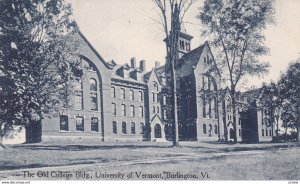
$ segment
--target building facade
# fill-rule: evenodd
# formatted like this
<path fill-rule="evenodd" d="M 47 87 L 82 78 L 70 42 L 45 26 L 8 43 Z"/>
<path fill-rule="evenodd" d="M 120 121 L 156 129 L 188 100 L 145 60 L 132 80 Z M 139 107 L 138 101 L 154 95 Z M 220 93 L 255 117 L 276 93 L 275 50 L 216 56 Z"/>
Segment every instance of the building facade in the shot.
<path fill-rule="evenodd" d="M 172 139 L 172 128 L 173 124 L 171 114 L 172 107 L 170 102 L 171 95 L 168 80 L 169 75 L 165 70 L 165 65 L 161 66 L 157 61 L 154 68 L 147 72 L 144 60 L 137 62 L 136 58 L 132 58 L 128 64 L 119 65 L 114 60 L 106 62 L 87 40 L 82 33 L 78 32 L 75 36 L 81 44 L 81 53 L 80 57 L 83 70 L 83 76 L 79 78 L 70 86 L 71 92 L 68 96 L 68 108 L 62 108 L 58 114 L 51 118 L 47 118 L 42 121 L 42 140 L 61 139 L 91 139 L 101 141 L 168 141 Z M 232 140 L 235 133 L 239 141 L 248 140 L 247 136 L 252 135 L 245 133 L 247 129 L 254 130 L 257 126 L 254 140 L 270 140 L 261 138 L 269 138 L 272 132 L 266 126 L 263 111 L 255 111 L 256 119 L 251 116 L 240 118 L 240 114 L 246 112 L 238 108 L 237 115 L 237 132 L 233 131 L 231 102 L 230 95 L 222 88 L 220 75 L 208 42 L 192 50 L 191 45 L 192 36 L 182 32 L 179 39 L 178 47 L 180 59 L 176 65 L 176 74 L 178 106 L 179 132 L 179 139 L 186 141 L 192 140 L 199 141 L 205 141 Z M 242 123 L 257 125 L 250 128 Z M 223 89 L 224 95 L 219 94 Z"/>

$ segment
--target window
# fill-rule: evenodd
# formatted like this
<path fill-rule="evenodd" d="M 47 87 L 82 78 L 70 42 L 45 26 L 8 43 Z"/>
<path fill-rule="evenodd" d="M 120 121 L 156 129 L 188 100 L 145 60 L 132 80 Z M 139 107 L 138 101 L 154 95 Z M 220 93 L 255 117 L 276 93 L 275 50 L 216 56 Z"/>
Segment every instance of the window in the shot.
<path fill-rule="evenodd" d="M 97 105 L 97 96 L 95 95 L 94 97 L 94 95 L 90 97 L 91 105 L 91 110 L 98 110 Z"/>
<path fill-rule="evenodd" d="M 154 105 L 152 108 L 152 113 L 155 113 L 156 112 L 155 107 Z"/>
<path fill-rule="evenodd" d="M 217 134 L 218 134 L 218 126 L 216 124 L 214 127 L 214 133 Z"/>
<path fill-rule="evenodd" d="M 64 115 L 60 115 L 60 130 L 63 131 L 69 131 L 68 122 L 68 116 Z"/>
<path fill-rule="evenodd" d="M 153 82 L 153 87 L 155 91 L 158 91 L 158 86 L 156 82 Z"/>
<path fill-rule="evenodd" d="M 209 128 L 208 133 L 209 131 L 209 136 L 213 135 L 212 134 L 212 126 L 213 125 L 209 124 Z"/>
<path fill-rule="evenodd" d="M 262 136 L 264 136 L 264 129 L 262 129 Z"/>
<path fill-rule="evenodd" d="M 91 120 L 91 131 L 98 132 L 99 131 L 98 122 L 98 118 L 92 117 Z"/>
<path fill-rule="evenodd" d="M 90 79 L 90 91 L 97 91 L 97 81 L 94 79 Z"/>
<path fill-rule="evenodd" d="M 266 136 L 268 136 L 268 130 L 266 128 Z"/>
<path fill-rule="evenodd" d="M 141 91 L 139 91 L 139 99 L 142 103 L 143 99 L 143 92 Z"/>
<path fill-rule="evenodd" d="M 131 134 L 136 134 L 135 123 L 136 122 L 131 122 Z"/>
<path fill-rule="evenodd" d="M 78 117 L 80 116 L 76 117 L 76 131 L 84 131 L 84 121 L 83 117 Z"/>
<path fill-rule="evenodd" d="M 152 102 L 156 102 L 156 93 L 153 92 L 152 95 Z"/>
<path fill-rule="evenodd" d="M 125 116 L 126 116 L 126 108 L 125 104 L 122 104 L 121 107 L 121 112 L 122 114 L 120 115 Z"/>
<path fill-rule="evenodd" d="M 239 129 L 239 136 L 241 136 L 241 129 Z"/>
<path fill-rule="evenodd" d="M 167 99 L 166 95 L 163 95 L 163 105 L 166 105 L 167 103 Z"/>
<path fill-rule="evenodd" d="M 143 107 L 141 105 L 139 108 L 139 117 L 144 117 Z"/>
<path fill-rule="evenodd" d="M 130 90 L 130 98 L 133 102 L 134 100 L 134 91 L 132 90 Z"/>
<path fill-rule="evenodd" d="M 144 124 L 142 123 L 140 123 L 140 134 L 143 134 L 144 132 Z"/>
<path fill-rule="evenodd" d="M 112 122 L 113 134 L 117 134 L 117 122 L 115 121 Z"/>
<path fill-rule="evenodd" d="M 208 108 L 209 118 L 212 118 L 211 107 L 211 100 L 209 100 Z"/>
<path fill-rule="evenodd" d="M 203 113 L 203 117 L 206 118 L 206 106 L 205 97 L 203 100 L 203 105 L 202 103 L 203 107 L 202 106 Z"/>
<path fill-rule="evenodd" d="M 269 136 L 272 136 L 272 132 L 273 131 L 269 130 Z"/>
<path fill-rule="evenodd" d="M 94 79 L 90 79 L 90 96 L 91 110 L 98 110 L 97 95 L 97 81 Z"/>
<path fill-rule="evenodd" d="M 125 99 L 125 89 L 123 88 L 121 88 L 121 99 Z"/>
<path fill-rule="evenodd" d="M 238 119 L 238 124 L 241 125 L 241 118 Z"/>
<path fill-rule="evenodd" d="M 167 110 L 165 108 L 163 111 L 165 121 L 168 117 L 167 114 Z"/>
<path fill-rule="evenodd" d="M 265 111 L 261 110 L 261 120 L 263 126 L 264 124 L 264 112 Z"/>
<path fill-rule="evenodd" d="M 127 134 L 127 131 L 126 122 L 122 122 L 122 132 L 123 134 Z"/>
<path fill-rule="evenodd" d="M 157 107 L 157 113 L 160 113 L 160 109 L 161 108 Z"/>
<path fill-rule="evenodd" d="M 112 111 L 113 115 L 116 115 L 116 104 L 114 103 L 112 103 Z"/>
<path fill-rule="evenodd" d="M 82 91 L 76 91 L 75 94 L 75 108 L 74 106 L 75 110 L 82 110 L 83 108 L 83 104 Z"/>
<path fill-rule="evenodd" d="M 111 95 L 113 99 L 114 97 L 115 99 L 116 95 L 115 87 L 111 87 Z"/>
<path fill-rule="evenodd" d="M 207 134 L 206 124 L 203 124 L 203 133 L 206 134 Z"/>
<path fill-rule="evenodd" d="M 135 108 L 132 104 L 130 107 L 130 111 L 131 117 L 134 117 L 135 115 Z"/>

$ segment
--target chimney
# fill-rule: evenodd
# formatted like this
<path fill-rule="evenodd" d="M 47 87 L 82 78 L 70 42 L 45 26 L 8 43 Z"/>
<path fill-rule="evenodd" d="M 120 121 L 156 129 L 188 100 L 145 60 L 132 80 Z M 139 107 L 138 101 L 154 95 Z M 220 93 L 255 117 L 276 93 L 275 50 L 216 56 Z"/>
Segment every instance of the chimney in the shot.
<path fill-rule="evenodd" d="M 143 71 L 145 71 L 145 60 L 141 60 L 140 63 L 140 69 Z"/>
<path fill-rule="evenodd" d="M 134 57 L 132 57 L 130 61 L 131 61 L 131 67 L 132 69 L 136 68 L 136 58 Z"/>
<path fill-rule="evenodd" d="M 160 67 L 160 62 L 159 61 L 155 61 L 155 67 L 156 69 Z"/>

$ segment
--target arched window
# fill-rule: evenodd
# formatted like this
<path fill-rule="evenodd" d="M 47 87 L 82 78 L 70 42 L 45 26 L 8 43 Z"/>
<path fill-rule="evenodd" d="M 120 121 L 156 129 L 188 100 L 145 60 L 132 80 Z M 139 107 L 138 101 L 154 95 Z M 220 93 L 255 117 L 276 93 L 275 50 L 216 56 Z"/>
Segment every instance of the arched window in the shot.
<path fill-rule="evenodd" d="M 97 81 L 94 79 L 90 79 L 90 90 L 93 91 L 97 91 Z"/>
<path fill-rule="evenodd" d="M 156 91 L 158 91 L 158 84 L 155 82 L 153 82 L 153 89 Z"/>
<path fill-rule="evenodd" d="M 97 92 L 97 81 L 94 79 L 90 79 L 90 96 L 91 110 L 98 110 Z"/>

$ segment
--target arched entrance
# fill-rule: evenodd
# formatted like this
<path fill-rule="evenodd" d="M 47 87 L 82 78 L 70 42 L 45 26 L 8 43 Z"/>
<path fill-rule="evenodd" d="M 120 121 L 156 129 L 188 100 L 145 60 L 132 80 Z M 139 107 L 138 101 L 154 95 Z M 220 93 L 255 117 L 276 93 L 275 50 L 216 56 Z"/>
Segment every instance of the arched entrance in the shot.
<path fill-rule="evenodd" d="M 155 138 L 162 138 L 161 130 L 161 126 L 158 124 L 157 123 L 154 127 L 154 134 Z"/>
<path fill-rule="evenodd" d="M 230 128 L 230 139 L 234 139 L 234 132 L 233 128 Z"/>

